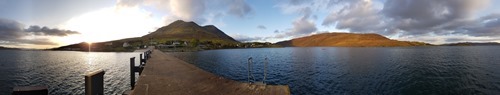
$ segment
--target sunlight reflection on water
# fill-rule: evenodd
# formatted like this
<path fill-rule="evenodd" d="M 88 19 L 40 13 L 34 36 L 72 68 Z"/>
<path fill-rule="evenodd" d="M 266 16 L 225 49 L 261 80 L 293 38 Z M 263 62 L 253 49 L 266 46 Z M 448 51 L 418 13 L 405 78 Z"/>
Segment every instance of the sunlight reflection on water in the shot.
<path fill-rule="evenodd" d="M 86 52 L 64 51 L 29 51 L 7 50 L 0 50 L 0 76 L 1 74 L 0 81 L 0 95 L 10 94 L 12 92 L 12 88 L 16 86 L 32 86 L 43 85 L 49 87 L 49 92 L 51 95 L 84 94 L 84 74 L 93 70 L 102 69 L 106 71 L 104 82 L 105 84 L 105 94 L 122 94 L 125 90 L 130 89 L 129 84 L 129 57 L 138 57 L 140 53 L 123 53 L 101 52 Z"/>

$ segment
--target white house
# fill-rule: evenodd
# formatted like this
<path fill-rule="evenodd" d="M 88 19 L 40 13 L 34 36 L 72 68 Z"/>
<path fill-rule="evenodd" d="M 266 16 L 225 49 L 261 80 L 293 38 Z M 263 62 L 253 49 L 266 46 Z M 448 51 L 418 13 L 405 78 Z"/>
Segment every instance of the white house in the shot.
<path fill-rule="evenodd" d="M 123 42 L 123 47 L 129 47 L 131 45 L 127 42 L 125 42 L 124 44 Z"/>

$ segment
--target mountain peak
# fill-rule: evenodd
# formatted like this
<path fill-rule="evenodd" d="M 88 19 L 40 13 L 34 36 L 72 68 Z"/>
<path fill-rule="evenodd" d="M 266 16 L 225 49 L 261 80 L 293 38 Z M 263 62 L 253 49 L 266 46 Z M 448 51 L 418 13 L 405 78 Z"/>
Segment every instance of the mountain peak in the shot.
<path fill-rule="evenodd" d="M 216 27 L 212 25 L 201 26 L 196 23 L 191 21 L 187 22 L 182 20 L 177 20 L 166 26 L 164 26 L 149 34 L 142 37 L 160 39 L 169 39 L 188 40 L 192 39 L 209 40 L 220 40 L 232 42 L 238 42 L 232 38 L 224 33 L 224 32 L 220 30 Z"/>
<path fill-rule="evenodd" d="M 206 25 L 202 27 L 208 27 L 213 28 L 213 27 L 217 28 L 213 25 Z"/>

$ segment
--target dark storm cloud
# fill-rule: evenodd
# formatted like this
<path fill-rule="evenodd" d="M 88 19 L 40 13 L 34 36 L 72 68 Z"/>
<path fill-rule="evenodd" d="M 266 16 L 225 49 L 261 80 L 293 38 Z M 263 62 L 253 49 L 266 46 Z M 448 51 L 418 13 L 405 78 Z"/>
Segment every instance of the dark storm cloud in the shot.
<path fill-rule="evenodd" d="M 65 36 L 73 34 L 80 34 L 77 32 L 68 30 L 52 29 L 47 27 L 33 26 L 28 27 L 30 28 L 24 29 L 24 25 L 18 22 L 13 20 L 5 19 L 0 18 L 0 41 L 3 41 L 0 44 L 26 44 L 47 45 L 56 45 L 56 43 L 44 38 L 28 39 L 23 39 L 23 37 L 40 36 Z"/>

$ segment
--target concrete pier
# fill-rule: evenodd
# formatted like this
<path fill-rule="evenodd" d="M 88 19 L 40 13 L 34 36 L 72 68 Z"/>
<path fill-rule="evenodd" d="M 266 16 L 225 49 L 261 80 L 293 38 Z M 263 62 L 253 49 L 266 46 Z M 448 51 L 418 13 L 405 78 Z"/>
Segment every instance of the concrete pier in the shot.
<path fill-rule="evenodd" d="M 158 50 L 154 50 L 149 60 L 147 60 L 146 65 L 142 73 L 139 77 L 137 83 L 136 81 L 135 87 L 132 91 L 132 95 L 289 95 L 290 93 L 289 87 L 286 85 L 259 85 L 240 82 L 224 78 L 208 72 L 201 69 L 195 66 L 170 55 L 164 53 Z"/>

